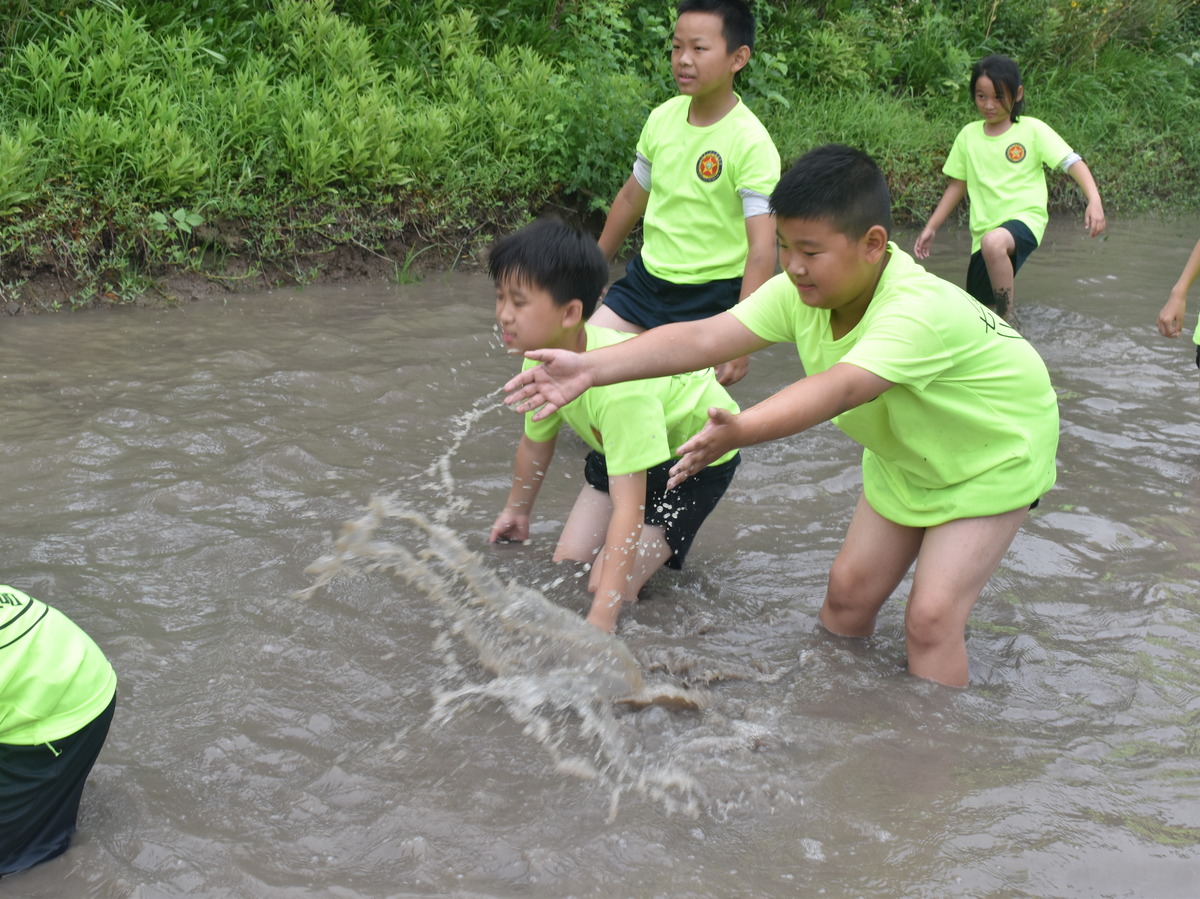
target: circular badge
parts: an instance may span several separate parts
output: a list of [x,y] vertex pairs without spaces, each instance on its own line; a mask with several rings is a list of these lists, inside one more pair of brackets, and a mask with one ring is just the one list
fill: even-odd
[[696,170],[698,177],[705,182],[713,182],[720,177],[723,166],[722,159],[719,153],[713,149],[702,153],[697,161]]
[[1006,147],[1006,157],[1010,162],[1017,163],[1022,162],[1026,155],[1026,148],[1020,142],[1015,142]]

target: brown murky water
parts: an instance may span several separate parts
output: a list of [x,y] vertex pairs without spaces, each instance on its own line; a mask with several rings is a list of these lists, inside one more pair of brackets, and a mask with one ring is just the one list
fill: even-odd
[[[567,442],[547,481],[531,546],[488,547],[485,535],[506,494],[519,423],[493,392],[516,367],[491,338],[491,288],[481,276],[458,273],[413,286],[359,285],[242,297],[172,309],[2,321],[4,427],[0,437],[5,580],[65,609],[103,645],[120,675],[118,717],[85,796],[79,835],[65,857],[0,883],[0,895],[37,897],[750,896],[1193,896],[1200,873],[1200,400],[1191,343],[1160,339],[1153,322],[1200,229],[1200,222],[1114,221],[1106,241],[1086,241],[1077,222],[1057,223],[1017,281],[1023,323],[1059,387],[1063,425],[1059,484],[1030,518],[971,618],[971,689],[937,689],[903,674],[902,603],[886,606],[878,634],[861,647],[824,637],[815,624],[825,576],[858,493],[858,450],[831,427],[749,452],[729,494],[700,535],[684,573],[655,575],[648,600],[625,614],[620,641],[590,633],[576,616],[587,604],[581,581],[547,557],[580,479],[581,446]],[[759,356],[735,395],[748,404],[797,377],[795,354],[780,346]],[[643,680],[651,691],[689,690],[703,710],[613,703]],[[940,237],[930,268],[957,281],[966,265],[966,234]],[[333,579],[306,595],[317,559]],[[344,520],[358,523],[332,556]]]

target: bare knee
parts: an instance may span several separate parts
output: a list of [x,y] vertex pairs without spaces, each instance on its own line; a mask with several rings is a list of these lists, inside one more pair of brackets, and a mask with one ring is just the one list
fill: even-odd
[[822,625],[832,633],[842,636],[864,637],[873,634],[876,615],[886,596],[880,598],[873,595],[877,590],[864,574],[838,558],[831,567],[825,600],[819,616]]
[[984,234],[981,240],[980,249],[985,259],[995,261],[1009,258],[1014,245],[1011,234],[1006,229],[998,228]]
[[953,602],[948,598],[942,601],[926,599],[916,602],[911,597],[905,613],[905,635],[910,653],[931,651],[950,642],[965,640],[965,622],[955,609]]

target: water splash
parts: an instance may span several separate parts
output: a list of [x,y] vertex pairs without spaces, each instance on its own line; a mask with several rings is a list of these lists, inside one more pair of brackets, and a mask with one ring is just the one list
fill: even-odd
[[454,417],[446,449],[424,472],[425,484],[432,485],[435,478],[445,502],[434,514],[434,521],[444,524],[452,513],[465,513],[469,507],[469,502],[464,498],[458,496],[455,480],[450,470],[451,461],[469,435],[474,424],[490,412],[505,408],[502,402],[488,397],[483,397],[475,401],[471,408]]
[[[332,553],[317,560],[307,570],[316,576],[308,595],[342,574],[381,570],[420,590],[440,608],[450,623],[450,633],[468,643],[492,678],[481,683],[469,683],[436,694],[429,725],[442,724],[460,709],[478,700],[497,701],[527,734],[547,750],[561,773],[606,783],[611,789],[610,817],[616,814],[621,793],[628,789],[661,802],[669,810],[698,815],[702,790],[695,778],[672,762],[663,763],[626,750],[627,734],[614,710],[620,704],[703,708],[708,694],[671,683],[649,683],[625,643],[590,626],[579,616],[550,602],[538,591],[518,583],[502,581],[447,525],[435,522],[390,496],[373,496],[361,517],[346,523]],[[581,739],[592,751],[589,759],[567,749]]]

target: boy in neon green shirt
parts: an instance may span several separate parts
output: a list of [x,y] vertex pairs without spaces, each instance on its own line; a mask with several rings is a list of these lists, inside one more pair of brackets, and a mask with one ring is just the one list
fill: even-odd
[[[554,452],[557,434],[565,423],[591,448],[584,470],[586,480],[555,549],[554,561],[571,560],[592,564],[588,587],[595,595],[586,620],[603,631],[614,631],[622,603],[632,603],[652,573],[664,564],[679,569],[701,524],[727,489],[739,460],[736,448],[718,455],[682,488],[668,491],[667,483],[676,448],[702,430],[712,407],[736,413],[737,407],[709,370],[589,390],[550,416],[526,416],[525,432],[517,450],[512,487],[506,505],[491,529],[490,540],[527,540],[531,510]],[[496,316],[505,345],[515,352],[551,348],[585,351],[628,341],[634,336],[585,323],[604,287],[608,268],[594,240],[549,218],[537,222],[497,243],[489,256],[489,270],[497,287]]]
[[728,450],[793,435],[829,419],[863,446],[863,491],[831,573],[819,621],[834,634],[864,638],[872,633],[878,612],[915,562],[913,583],[904,618],[909,673],[946,684],[964,686],[969,682],[965,630],[970,611],[1031,507],[1054,483],[1058,429],[1057,402],[1045,366],[1033,348],[1000,318],[956,287],[929,274],[890,242],[890,201],[884,177],[870,157],[849,147],[830,145],[806,153],[782,178],[772,194],[783,272],[730,312],[702,321],[662,326],[621,345],[579,355],[554,350],[527,354],[542,363],[508,382],[509,403],[544,417],[586,389],[623,380],[660,376],[743,355],[779,341],[795,342],[807,376],[740,415],[713,408],[706,429],[682,447],[670,484],[677,484]]
[[63,853],[75,828],[79,803],[85,781],[106,738],[115,705],[116,676],[98,646],[64,614],[14,588],[0,585],[0,876],[20,871]]
[[[639,137],[633,172],[614,200],[598,243],[606,258],[613,259],[636,223],[644,217],[642,252],[628,263],[625,276],[611,285],[592,323],[634,333],[668,322],[698,319],[720,313],[751,294],[774,273],[774,226],[767,199],[780,174],[780,157],[766,130],[733,90],[735,76],[748,62],[754,41],[755,19],[745,0],[680,0],[672,48],[672,73],[681,94],[652,111]],[[719,381],[726,386],[744,377],[748,360],[741,358],[717,368]]]

